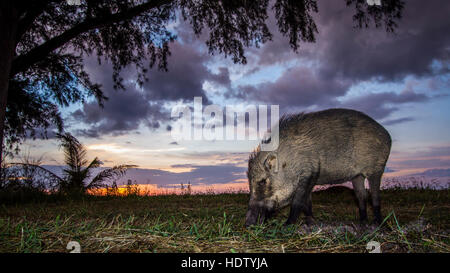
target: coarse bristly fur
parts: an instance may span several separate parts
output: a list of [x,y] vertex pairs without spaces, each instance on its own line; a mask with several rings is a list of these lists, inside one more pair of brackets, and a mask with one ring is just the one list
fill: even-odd
[[[280,118],[278,124],[279,128],[280,136],[285,132],[285,129],[289,127],[292,123],[296,123],[297,125],[305,116],[305,114],[306,113],[303,112],[299,113],[283,114]],[[259,144],[254,150],[250,153],[249,162],[256,158],[259,154],[261,150],[261,148]],[[270,141],[270,137],[267,139],[265,139],[260,142],[265,143],[271,142]]]
[[[280,138],[285,136],[286,129],[293,125],[294,124],[299,124],[306,114],[303,112],[299,113],[283,114],[280,118],[277,125],[279,126]],[[257,159],[261,152],[261,145],[258,145],[250,154],[248,162],[248,167],[247,176],[250,182],[251,178],[251,175],[255,168],[258,169],[255,171],[262,171],[262,169],[256,164],[254,164],[255,160]],[[270,141],[270,137],[267,139],[265,139],[260,142],[265,143],[271,142]]]

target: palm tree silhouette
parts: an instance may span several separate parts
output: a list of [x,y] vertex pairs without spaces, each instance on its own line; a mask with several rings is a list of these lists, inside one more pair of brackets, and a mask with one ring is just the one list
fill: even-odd
[[116,179],[123,176],[129,168],[137,167],[137,165],[117,165],[111,168],[108,168],[101,171],[91,179],[92,171],[96,168],[102,167],[103,163],[96,156],[90,163],[86,158],[86,149],[76,138],[69,133],[59,134],[57,136],[61,142],[60,146],[63,148],[64,154],[64,161],[67,166],[63,171],[64,174],[61,180],[60,192],[72,195],[85,194],[88,190],[105,187],[104,181],[108,179]]

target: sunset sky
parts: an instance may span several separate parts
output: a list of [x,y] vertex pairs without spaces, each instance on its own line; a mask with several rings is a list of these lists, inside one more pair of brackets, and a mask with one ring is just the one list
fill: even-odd
[[[245,171],[249,152],[258,144],[253,141],[174,141],[169,130],[171,108],[177,103],[183,102],[192,106],[194,96],[201,96],[204,103],[224,106],[232,104],[280,105],[280,114],[304,111],[313,111],[336,107],[353,108],[367,113],[386,127],[393,137],[393,146],[388,165],[390,176],[420,173],[432,169],[450,169],[450,5],[438,0],[426,1],[408,0],[396,34],[386,33],[383,28],[356,29],[352,20],[354,9],[345,7],[345,1],[319,1],[319,13],[315,16],[319,32],[316,43],[303,44],[297,53],[292,51],[287,40],[279,33],[272,16],[268,22],[274,39],[258,48],[249,48],[246,52],[248,63],[244,65],[236,64],[220,55],[211,56],[205,45],[206,35],[196,39],[187,21],[177,21],[171,27],[179,38],[170,45],[172,54],[169,59],[168,72],[149,70],[148,80],[141,89],[135,83],[136,76],[132,66],[121,73],[127,84],[127,91],[113,90],[112,67],[107,63],[98,66],[95,57],[87,58],[85,63],[92,80],[102,84],[104,93],[109,97],[103,110],[93,101],[68,107],[62,110],[67,128],[87,147],[90,159],[98,156],[108,167],[117,164],[137,164],[143,173],[135,176],[139,183],[166,185],[190,182],[194,185],[226,184],[231,182],[246,183]],[[56,140],[51,133],[49,140],[28,140],[22,148],[36,157],[43,156],[44,165],[60,165],[64,163]]]

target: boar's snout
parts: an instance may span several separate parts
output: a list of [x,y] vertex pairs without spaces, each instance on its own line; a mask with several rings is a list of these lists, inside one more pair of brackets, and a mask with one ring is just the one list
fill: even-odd
[[262,204],[250,204],[247,212],[246,217],[245,226],[248,227],[252,225],[261,224],[268,218],[272,215],[272,209]]
[[260,217],[260,208],[256,207],[249,207],[248,211],[247,211],[245,223],[245,227],[248,227],[252,225],[255,225]]

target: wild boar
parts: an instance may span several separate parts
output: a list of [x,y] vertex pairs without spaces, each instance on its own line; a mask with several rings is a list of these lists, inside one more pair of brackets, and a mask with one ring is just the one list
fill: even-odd
[[261,223],[274,212],[289,205],[291,206],[289,215],[286,224],[294,224],[302,211],[306,215],[306,224],[311,224],[313,220],[311,193],[314,185],[337,184],[352,180],[354,191],[358,201],[360,221],[364,224],[367,220],[366,204],[368,200],[364,182],[367,177],[369,184],[375,223],[381,223],[382,219],[380,207],[380,183],[391,148],[391,137],[387,130],[368,115],[358,111],[347,109],[329,109],[317,112],[286,115],[282,116],[279,121],[279,144],[277,149],[273,151],[261,151],[260,146],[250,155],[247,174],[249,182],[250,198],[245,222],[246,226]]

